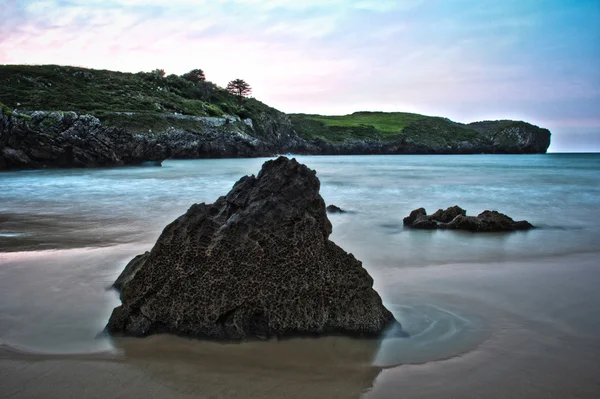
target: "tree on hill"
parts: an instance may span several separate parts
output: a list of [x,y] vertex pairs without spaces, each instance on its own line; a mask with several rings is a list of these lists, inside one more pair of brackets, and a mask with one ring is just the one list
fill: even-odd
[[166,73],[165,73],[164,69],[156,69],[149,73],[151,74],[157,78],[164,78]]
[[180,76],[184,79],[195,83],[196,83],[207,80],[206,79],[205,74],[202,69],[194,69]]
[[239,102],[241,103],[243,100],[243,98],[251,94],[252,90],[250,85],[242,79],[236,79],[229,82],[226,88],[228,92],[236,96],[237,96]]

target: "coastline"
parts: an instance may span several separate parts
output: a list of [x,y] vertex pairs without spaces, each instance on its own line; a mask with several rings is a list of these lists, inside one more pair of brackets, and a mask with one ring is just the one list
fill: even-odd
[[[31,233],[26,241],[14,236],[2,238],[0,257],[0,342],[26,350],[0,349],[0,384],[4,395],[15,397],[230,397],[334,397],[399,398],[443,397],[594,398],[599,395],[600,351],[597,310],[600,306],[597,226],[589,216],[598,208],[597,157],[582,159],[575,156],[486,157],[384,157],[306,157],[306,162],[317,168],[326,200],[352,212],[330,216],[334,229],[332,240],[364,263],[385,303],[410,334],[410,339],[385,339],[379,344],[332,338],[313,340],[221,345],[166,336],[131,341],[98,336],[119,299],[109,287],[129,260],[150,248],[165,225],[183,213],[193,203],[212,201],[241,176],[255,173],[261,160],[168,161],[163,169],[138,168],[85,171],[16,172],[4,179],[3,206],[6,234]],[[402,217],[417,205],[425,203],[430,210],[456,203],[477,211],[493,206],[519,218],[526,218],[543,227],[524,233],[479,235],[468,233],[412,231],[402,227]]]

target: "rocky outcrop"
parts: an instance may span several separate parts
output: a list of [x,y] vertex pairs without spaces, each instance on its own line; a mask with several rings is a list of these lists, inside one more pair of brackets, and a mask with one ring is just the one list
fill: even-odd
[[487,121],[470,123],[467,126],[479,132],[488,142],[494,149],[494,153],[545,153],[550,145],[551,135],[549,130],[521,121],[500,120],[498,121]]
[[[259,111],[254,119],[243,120],[236,116],[210,117],[200,117],[174,114],[156,115],[151,116],[160,120],[161,129],[142,132],[126,127],[129,123],[123,123],[124,127],[117,127],[102,123],[98,118],[88,115],[79,115],[73,112],[13,112],[0,108],[0,169],[18,169],[68,167],[89,167],[123,165],[158,164],[166,158],[224,158],[269,156],[281,152],[305,153],[315,149],[296,135],[288,118],[281,112],[271,109]],[[120,118],[129,118],[133,126],[136,118],[148,118],[147,114],[119,113]]]
[[441,229],[464,230],[475,232],[495,232],[525,230],[535,227],[526,221],[515,221],[511,218],[499,212],[486,210],[475,217],[466,215],[466,211],[458,206],[454,206],[444,210],[440,209],[433,214],[427,215],[425,208],[414,209],[408,216],[403,219],[403,224],[408,227],[418,229]]
[[151,160],[157,164],[168,157],[167,149],[150,136],[132,134],[123,129],[107,127],[103,126],[97,118],[87,115],[78,115],[73,112],[34,112],[28,113],[8,112],[0,107],[0,169],[22,169],[52,167],[85,167],[123,165],[138,165]]
[[346,213],[346,211],[342,209],[335,205],[331,204],[326,207],[326,211],[329,213]]
[[[390,154],[508,154],[545,153],[550,144],[551,133],[547,130],[525,122],[504,120],[479,122],[468,124],[457,123],[445,118],[433,117],[424,117],[409,123],[396,135],[383,135],[373,127],[337,126],[330,126],[318,121],[310,120],[310,116],[294,115],[292,120],[299,135],[306,138],[309,143],[317,148],[317,153],[325,155]],[[328,142],[321,137],[346,137],[342,140]],[[319,132],[320,137],[309,139],[315,132]]]
[[[251,118],[243,119],[237,116],[226,115],[221,117],[202,117],[182,115],[160,115],[167,125],[172,125],[165,129],[155,130],[151,133],[160,144],[168,150],[169,157],[179,159],[214,158],[261,157],[282,153],[307,153],[315,150],[308,143],[297,135],[286,115],[276,110],[265,106]],[[184,120],[186,124],[174,123],[173,119]]]
[[[356,154],[464,154],[487,153],[544,153],[550,144],[550,131],[523,122],[505,121],[480,122],[464,125],[441,118],[424,117],[407,125],[397,139],[380,139],[377,129],[362,126],[361,134],[372,138],[357,139],[351,138],[341,141],[327,141],[322,138],[306,139],[304,129],[312,124],[293,124],[288,116],[263,104],[248,119],[227,115],[213,117],[172,114],[139,114],[127,112],[108,114],[122,118],[117,125],[110,117],[105,121],[90,115],[79,115],[73,112],[12,111],[0,106],[0,170],[54,167],[88,167],[122,165],[158,164],[166,158],[225,158],[270,156],[280,153],[335,155]],[[137,121],[151,119],[158,129],[134,129]],[[343,133],[344,127],[335,127],[335,135]]]
[[166,227],[152,250],[133,259],[114,285],[120,290],[122,305],[114,309],[107,326],[108,333],[141,336],[159,332],[164,332],[216,339],[238,340],[255,337],[264,338],[311,334],[377,335],[396,320],[382,304],[381,297],[372,289],[373,281],[360,262],[328,239],[332,227],[326,215],[325,204],[319,193],[320,184],[315,172],[294,160],[281,157],[265,163],[257,176],[247,176],[240,179],[226,196],[221,197],[213,204],[195,204],[183,215]]

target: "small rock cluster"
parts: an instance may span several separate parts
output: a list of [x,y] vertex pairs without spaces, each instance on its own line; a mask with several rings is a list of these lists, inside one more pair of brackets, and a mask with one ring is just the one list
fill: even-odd
[[464,230],[474,232],[497,232],[506,231],[527,230],[535,227],[526,221],[515,221],[508,216],[499,212],[486,210],[475,217],[466,215],[466,210],[456,205],[445,210],[440,209],[429,216],[424,208],[419,208],[412,211],[409,216],[403,219],[403,224],[408,227],[418,229],[445,229]]

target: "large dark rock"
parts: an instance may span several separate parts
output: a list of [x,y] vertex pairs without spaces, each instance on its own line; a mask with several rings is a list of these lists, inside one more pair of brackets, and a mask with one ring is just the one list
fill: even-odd
[[419,208],[412,211],[408,217],[404,218],[404,225],[416,229],[444,229],[465,230],[473,232],[493,232],[525,230],[535,227],[526,221],[515,221],[511,218],[503,214],[496,211],[485,211],[475,217],[471,216],[466,216],[466,211],[457,205],[444,210],[440,209],[433,214],[427,216],[425,208]]
[[109,333],[141,336],[158,332],[166,332],[206,338],[239,340],[244,338],[338,333],[354,335],[377,335],[396,320],[382,304],[381,297],[372,289],[373,281],[360,262],[328,239],[332,227],[326,215],[325,204],[319,193],[320,184],[315,172],[294,160],[282,157],[265,163],[258,176],[247,176],[240,179],[226,196],[221,197],[213,204],[195,204],[183,215],[166,227],[150,253],[135,257],[114,285],[121,290],[122,305],[114,309],[107,326]]

